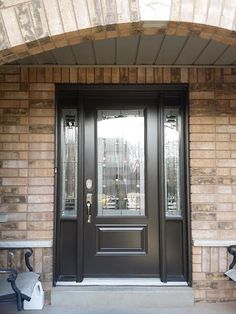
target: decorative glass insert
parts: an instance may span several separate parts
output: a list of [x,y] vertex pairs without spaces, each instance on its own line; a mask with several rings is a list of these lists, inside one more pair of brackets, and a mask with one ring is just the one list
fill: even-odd
[[143,110],[99,110],[97,117],[97,166],[98,172],[97,181],[98,203],[98,216],[140,216],[145,214],[145,172],[144,165],[145,161],[144,142],[144,129],[145,123]]
[[77,217],[77,185],[78,153],[78,120],[77,113],[76,109],[64,109],[62,112],[61,135],[61,191],[62,195],[61,202],[61,217]]
[[164,112],[164,161],[165,165],[164,169],[165,173],[165,202],[166,216],[181,216],[180,199],[180,158],[179,145],[180,141],[179,137],[180,129],[180,123],[179,108],[174,108],[172,109],[165,109]]

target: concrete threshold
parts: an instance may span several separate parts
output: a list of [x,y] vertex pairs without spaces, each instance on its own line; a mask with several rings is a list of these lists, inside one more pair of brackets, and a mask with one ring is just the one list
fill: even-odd
[[58,286],[53,288],[51,294],[51,302],[52,306],[78,306],[85,309],[100,308],[111,308],[115,309],[124,308],[152,308],[169,306],[167,307],[180,307],[193,306],[194,302],[193,291],[191,287],[158,287],[146,286],[144,287],[138,286],[63,286]]

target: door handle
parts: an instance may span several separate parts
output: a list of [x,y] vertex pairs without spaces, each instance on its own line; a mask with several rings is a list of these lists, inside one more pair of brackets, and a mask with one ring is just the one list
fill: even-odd
[[86,204],[87,208],[87,223],[91,223],[92,221],[92,215],[91,202],[89,201],[88,200]]

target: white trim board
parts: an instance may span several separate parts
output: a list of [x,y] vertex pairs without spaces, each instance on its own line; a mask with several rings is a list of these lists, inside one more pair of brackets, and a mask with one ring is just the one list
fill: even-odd
[[51,240],[1,240],[0,243],[0,248],[7,248],[5,249],[12,248],[49,248],[53,247],[53,241]]
[[82,282],[68,281],[61,281],[56,283],[57,286],[159,286],[163,287],[178,286],[183,286],[185,287],[189,285],[185,282],[170,282],[164,283],[159,280],[161,279],[155,278],[85,278]]
[[193,240],[193,246],[202,247],[227,247],[231,245],[236,245],[236,240],[203,240],[199,239],[201,240]]

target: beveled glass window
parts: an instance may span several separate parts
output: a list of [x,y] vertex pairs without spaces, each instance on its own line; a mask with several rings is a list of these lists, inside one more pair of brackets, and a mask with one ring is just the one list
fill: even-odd
[[181,216],[180,199],[180,151],[179,147],[180,143],[180,117],[178,108],[168,109],[170,108],[164,110],[164,162],[165,166],[164,170],[165,176],[165,202],[166,216]]
[[77,217],[77,180],[78,158],[78,120],[77,113],[76,109],[63,109],[62,113],[61,132],[61,184],[61,191],[62,195],[61,202],[61,217]]
[[140,216],[145,214],[145,172],[144,165],[145,161],[144,142],[144,128],[145,124],[144,117],[144,110],[99,110],[97,114],[97,164],[98,172],[97,181],[98,203],[98,216],[132,216],[136,215]]

